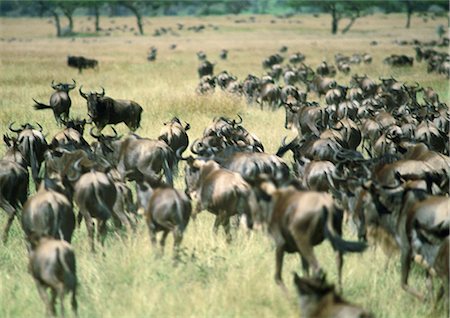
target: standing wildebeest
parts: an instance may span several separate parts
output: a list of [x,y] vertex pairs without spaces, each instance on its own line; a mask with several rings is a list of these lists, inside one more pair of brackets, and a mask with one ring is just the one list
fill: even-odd
[[[71,305],[75,314],[77,314],[77,309],[76,290],[77,286],[76,265],[75,255],[71,245],[67,242],[62,240],[57,240],[43,236],[39,241],[37,246],[33,249],[29,255],[29,270],[34,279],[41,298],[46,305],[47,316],[56,316],[56,311],[55,307],[56,303],[56,297],[59,297],[61,309],[60,315],[64,318],[64,297],[66,293],[71,292],[72,296]],[[50,302],[46,288],[50,288],[52,293]]]
[[199,78],[203,78],[202,77],[207,75],[212,76],[214,71],[214,66],[215,64],[205,60],[199,66],[197,70],[198,72]]
[[145,211],[145,218],[149,230],[150,240],[153,246],[157,245],[156,234],[159,230],[164,232],[160,241],[161,248],[163,252],[167,235],[172,231],[174,238],[174,257],[176,258],[178,254],[183,235],[189,221],[191,213],[191,202],[185,193],[170,187],[159,187],[154,190],[147,207]]
[[86,94],[82,92],[82,85],[79,89],[80,95],[87,100],[88,115],[94,123],[100,132],[107,124],[117,124],[122,122],[126,124],[130,130],[134,131],[140,127],[141,114],[143,109],[140,105],[133,101],[129,100],[121,100],[119,99],[115,100],[109,97],[106,97],[104,88],[102,88],[102,93],[90,92]]
[[62,83],[54,84],[53,80],[51,85],[55,92],[51,95],[50,100],[48,105],[38,102],[34,98],[33,101],[37,104],[33,105],[36,110],[48,109],[52,109],[54,114],[55,119],[59,125],[64,122],[62,121],[68,119],[71,105],[71,100],[69,96],[69,91],[75,88],[77,83],[73,79],[73,84]]
[[48,147],[47,143],[43,134],[42,133],[42,128],[39,124],[39,130],[37,130],[30,124],[25,124],[21,126],[23,127],[17,129],[13,128],[13,123],[11,123],[9,127],[10,130],[18,134],[17,139],[18,144],[18,148],[25,160],[27,164],[27,166],[31,167],[32,177],[35,183],[37,189],[40,182],[38,175],[41,167],[41,165],[44,160],[44,154]]
[[44,179],[35,195],[29,198],[23,207],[22,220],[22,228],[24,231],[27,239],[31,246],[35,246],[37,242],[41,237],[48,236],[57,239],[63,239],[70,243],[73,231],[75,227],[75,218],[72,205],[66,197],[66,196],[56,191],[55,188],[59,190],[58,185],[54,180],[48,179]]
[[7,242],[9,230],[16,215],[19,208],[27,201],[28,191],[29,175],[27,170],[14,161],[1,159],[0,162],[0,207],[5,210],[8,216],[8,219],[4,229],[3,238],[3,243]]
[[296,274],[294,274],[294,282],[299,295],[300,305],[302,316],[304,318],[370,318],[374,316],[360,307],[352,304],[340,297],[335,291],[334,285],[330,285],[323,281],[315,279],[301,278]]
[[91,68],[95,69],[98,65],[98,61],[94,59],[89,59],[82,56],[68,56],[67,62],[70,67],[78,68],[80,74],[81,73],[83,69]]
[[275,277],[276,283],[285,289],[282,279],[282,265],[285,252],[291,253],[300,252],[303,269],[308,276],[311,265],[314,277],[323,277],[324,273],[313,251],[313,247],[328,239],[337,253],[338,285],[342,291],[342,280],[343,252],[361,252],[367,246],[363,243],[346,241],[341,238],[342,228],[343,211],[337,208],[332,196],[328,193],[311,191],[299,191],[291,187],[277,189],[271,181],[262,181],[259,188],[269,197],[268,211],[264,213],[269,216],[268,222],[269,232],[275,241],[276,245],[276,272]]
[[[117,192],[115,185],[105,173],[95,171],[91,171],[82,175],[75,184],[75,190],[74,199],[78,206],[81,214],[85,220],[92,252],[95,252],[94,241],[94,230],[93,218],[97,219],[97,227],[98,235],[102,245],[103,245],[107,229],[106,221],[111,217],[116,200]],[[74,169],[79,171],[78,167],[79,162],[74,164]]]

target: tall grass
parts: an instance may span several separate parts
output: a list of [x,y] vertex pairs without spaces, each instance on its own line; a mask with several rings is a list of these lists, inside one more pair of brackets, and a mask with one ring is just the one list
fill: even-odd
[[[242,115],[244,126],[259,137],[270,154],[275,152],[283,136],[293,134],[283,129],[284,115],[282,110],[273,112],[246,105],[243,100],[218,92],[210,96],[197,96],[194,91],[198,81],[196,72],[197,62],[195,52],[202,48],[211,60],[217,62],[216,71],[227,70],[242,79],[249,73],[262,76],[261,59],[287,44],[290,53],[301,50],[307,57],[306,63],[315,66],[324,59],[332,61],[335,53],[369,52],[374,58],[373,64],[352,67],[352,73],[367,74],[372,77],[393,75],[400,80],[434,87],[444,100],[448,100],[448,83],[441,75],[427,74],[424,63],[408,69],[392,69],[381,62],[390,53],[413,55],[412,47],[392,44],[395,39],[414,39],[426,40],[433,38],[436,25],[445,22],[438,20],[426,23],[416,18],[410,31],[403,29],[403,16],[378,15],[361,19],[347,35],[330,36],[328,17],[313,18],[305,15],[274,23],[271,16],[256,16],[256,23],[234,24],[233,17],[183,18],[185,25],[212,24],[219,26],[217,31],[209,29],[199,34],[180,30],[179,36],[137,37],[129,33],[113,32],[111,37],[68,38],[55,39],[53,26],[44,19],[0,19],[0,58],[0,134],[8,133],[8,123],[40,122],[49,139],[59,130],[50,111],[33,111],[31,98],[46,102],[51,92],[50,81],[69,81],[73,78],[86,90],[99,90],[102,85],[110,97],[132,99],[143,105],[144,111],[139,135],[156,138],[163,122],[175,116],[191,123],[190,141],[200,136],[205,126],[216,116],[223,115],[235,118],[238,113]],[[216,236],[212,233],[213,216],[203,211],[196,221],[191,221],[185,234],[181,262],[174,267],[171,257],[172,237],[168,239],[165,256],[157,258],[151,249],[146,227],[141,221],[135,234],[109,232],[103,254],[90,254],[84,225],[75,232],[73,243],[76,252],[79,283],[79,307],[81,317],[141,317],[145,316],[194,317],[294,317],[300,315],[291,273],[300,270],[299,256],[286,256],[283,274],[290,293],[286,296],[274,283],[274,245],[267,235],[259,232],[247,233],[241,229],[235,230],[233,243],[226,244],[223,232]],[[371,248],[362,255],[345,255],[344,276],[344,296],[374,312],[377,317],[442,317],[446,313],[433,309],[430,303],[420,303],[401,290],[398,256],[389,261],[379,249]],[[18,220],[13,225],[8,245],[0,247],[0,317],[35,317],[44,315],[44,308],[27,268],[27,259],[22,232]],[[87,70],[81,74],[65,65],[68,54],[97,58],[101,63],[98,71]],[[336,282],[335,256],[327,242],[315,249],[329,281]],[[147,33],[160,26],[175,27],[181,18],[155,18],[146,20]],[[72,116],[86,116],[86,104],[75,89],[72,93]],[[102,27],[135,23],[131,18],[103,18]],[[423,272],[414,268],[410,283],[424,291]],[[153,64],[146,61],[146,53],[151,44],[159,48],[157,59]],[[219,61],[218,52],[223,48],[230,49],[229,60]],[[184,188],[182,171],[175,181],[176,188]],[[81,28],[89,23],[82,17],[75,19],[75,25]],[[338,74],[339,82],[348,83],[349,77]],[[122,124],[117,127],[121,134],[127,134],[127,128]],[[0,226],[4,226],[6,220],[3,211],[0,215]],[[379,41],[377,46],[368,46],[371,40]],[[168,49],[171,43],[178,44],[175,50]]]

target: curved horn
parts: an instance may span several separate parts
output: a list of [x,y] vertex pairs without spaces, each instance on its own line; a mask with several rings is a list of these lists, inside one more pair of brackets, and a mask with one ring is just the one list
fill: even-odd
[[76,81],[73,79],[72,78],[73,84],[69,84],[68,86],[70,89],[74,89],[76,86]]
[[90,135],[96,139],[99,139],[101,136],[101,134],[97,135],[95,135],[93,131],[94,129],[94,127],[91,127],[90,131]]
[[105,90],[102,86],[101,89],[102,87],[102,93],[100,94],[103,98],[105,95]]
[[108,136],[109,137],[113,139],[118,137],[118,133],[117,132],[113,126],[111,126],[112,132],[113,130],[114,135]]
[[74,182],[78,180],[81,174],[81,170],[80,165],[81,161],[85,158],[82,157],[82,158],[77,159],[72,166],[70,170],[74,170],[75,172],[73,176],[71,176],[67,175],[67,179],[72,182]]
[[54,80],[52,80],[51,87],[56,90],[58,85],[56,85],[54,84]]
[[42,134],[43,128],[37,121],[36,123],[39,128],[39,132],[41,132]]
[[86,99],[87,99],[87,95],[86,94],[82,92],[82,84],[79,88],[79,92],[82,97]]
[[195,139],[192,144],[190,148],[190,151],[194,154],[198,155],[199,154],[198,151],[198,147],[195,146],[198,145],[199,141],[198,143],[198,139]]
[[233,124],[236,125],[240,125],[243,121],[242,117],[238,114],[237,115],[239,119],[239,122],[238,122],[234,120],[233,119]]
[[15,129],[12,127],[15,122],[12,122],[9,126],[9,130],[16,133],[20,133],[23,129]]
[[184,147],[182,146],[176,150],[176,157],[180,160],[185,160],[185,161],[190,159],[191,157],[192,159],[192,156],[186,157],[182,157],[182,152],[184,151]]

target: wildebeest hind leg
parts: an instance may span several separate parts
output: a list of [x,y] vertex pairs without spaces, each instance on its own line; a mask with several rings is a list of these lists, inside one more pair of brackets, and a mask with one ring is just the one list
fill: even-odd
[[276,265],[275,280],[276,284],[280,286],[281,287],[283,291],[287,293],[287,290],[282,279],[282,271],[284,255],[284,247],[280,245],[279,244],[276,248],[276,255],[275,253],[276,259]]
[[6,224],[4,228],[3,237],[3,243],[7,243],[9,231],[12,224],[14,220],[15,214],[16,213],[14,213],[9,216]]
[[55,308],[51,306],[46,289],[47,288],[43,285],[37,280],[35,280],[38,291],[41,298],[44,303],[46,308],[47,316],[54,316],[55,314]]
[[92,218],[88,212],[82,213],[81,211],[79,212],[83,214],[84,217],[87,230],[89,239],[89,242],[91,246],[91,251],[94,252],[95,252],[94,236],[95,236],[95,229]]
[[169,233],[169,231],[163,231],[163,232],[160,242],[161,253],[163,254],[164,253],[164,249],[166,240]]
[[303,271],[305,276],[309,276],[309,265],[305,258],[304,257],[300,255]]
[[322,276],[323,274],[322,269],[321,269],[313,251],[313,247],[309,241],[309,237],[303,233],[293,233],[295,242],[299,251],[302,256],[313,270],[313,275],[317,277]]
[[341,293],[343,292],[342,287],[342,276],[343,260],[343,256],[342,252],[336,252],[336,259],[338,278],[338,289],[339,293]]

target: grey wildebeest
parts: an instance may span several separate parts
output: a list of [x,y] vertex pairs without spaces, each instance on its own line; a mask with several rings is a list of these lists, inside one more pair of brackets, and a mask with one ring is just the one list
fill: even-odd
[[367,246],[363,243],[346,241],[342,239],[342,227],[343,211],[337,207],[332,196],[328,193],[311,191],[299,191],[293,187],[281,188],[277,189],[271,181],[263,179],[259,187],[267,196],[268,201],[266,213],[269,232],[276,244],[276,267],[275,280],[278,285],[285,289],[282,279],[282,269],[284,253],[300,253],[303,270],[309,276],[309,266],[313,267],[313,277],[323,277],[324,275],[312,248],[327,239],[337,253],[338,287],[342,291],[342,280],[343,252],[362,252]]
[[37,189],[38,185],[40,182],[38,175],[41,167],[41,165],[44,160],[44,154],[48,147],[47,143],[43,134],[42,133],[42,127],[38,124],[40,130],[36,130],[34,126],[28,123],[23,125],[19,128],[13,128],[13,122],[9,126],[10,130],[18,134],[17,136],[18,148],[26,162],[27,166],[31,167],[32,177],[35,183]]
[[98,67],[98,60],[86,58],[82,56],[68,56],[67,62],[68,66],[76,68],[78,68],[79,72],[81,74],[83,69],[93,68],[94,69]]
[[[59,298],[61,310],[59,315],[64,316],[64,298],[66,293],[71,292],[72,294],[71,305],[74,312],[77,313],[77,306],[76,293],[77,285],[76,264],[75,255],[71,245],[67,242],[62,240],[56,240],[52,238],[42,237],[35,248],[29,253],[29,270],[34,279],[40,296],[46,306],[47,316],[56,316],[56,298]],[[47,293],[47,288],[51,288],[51,302]]]
[[217,232],[219,226],[222,225],[227,236],[227,241],[231,241],[230,224],[230,217],[236,215],[240,216],[245,215],[247,219],[247,225],[251,228],[251,221],[257,213],[257,203],[256,198],[249,184],[244,180],[240,174],[220,167],[219,164],[211,160],[205,162],[201,160],[188,157],[185,174],[186,190],[190,197],[199,200],[195,212],[197,213],[204,209],[216,215],[214,226],[214,231]]
[[[81,175],[76,183],[74,189],[75,190],[74,199],[79,208],[81,214],[85,221],[92,251],[95,252],[94,241],[94,228],[93,219],[97,219],[97,228],[98,236],[102,245],[103,245],[107,229],[107,220],[112,216],[114,207],[116,201],[117,191],[115,186],[111,179],[104,172],[92,171]],[[79,162],[74,163],[74,169],[79,171],[78,167]]]
[[302,318],[371,318],[374,316],[359,306],[350,303],[339,296],[335,291],[334,285],[331,285],[322,280],[305,278],[301,278],[296,274],[294,274],[294,283],[298,292],[300,301],[301,315]]
[[165,122],[163,127],[158,138],[158,139],[163,141],[167,143],[167,144],[173,151],[175,154],[178,150],[180,155],[185,151],[189,144],[189,140],[188,136],[186,132],[190,128],[190,124],[188,123],[184,126],[182,125],[180,120],[176,117],[173,117],[170,122]]
[[150,240],[152,245],[156,247],[157,241],[156,236],[157,232],[162,231],[163,233],[160,242],[162,252],[164,251],[165,241],[169,233],[172,232],[174,239],[174,258],[176,258],[178,254],[180,245],[183,238],[183,233],[188,225],[191,214],[191,202],[185,193],[171,187],[163,186],[154,189],[147,207],[144,213],[149,232]]
[[141,116],[143,109],[138,103],[130,100],[113,99],[109,97],[105,96],[105,91],[102,87],[102,93],[93,92],[85,93],[82,92],[82,85],[79,89],[80,95],[87,100],[88,115],[99,131],[101,131],[106,125],[111,124],[125,123],[130,130],[134,131],[140,127]]
[[143,179],[148,181],[158,179],[159,174],[163,171],[167,182],[169,185],[173,185],[173,173],[176,163],[176,158],[174,153],[170,147],[163,141],[144,138],[134,134],[130,134],[126,139],[124,139],[120,146],[117,169],[125,180],[125,177],[131,181]]
[[3,242],[6,243],[8,239],[9,230],[19,209],[26,202],[28,195],[28,191],[29,175],[27,170],[15,161],[2,159],[0,162],[0,207],[5,211],[8,216],[8,219],[5,226],[3,234]]
[[55,91],[50,97],[49,105],[38,102],[34,99],[32,100],[36,103],[33,107],[38,110],[47,109],[52,109],[56,121],[59,124],[63,123],[64,119],[68,120],[71,104],[71,100],[69,96],[69,91],[75,88],[77,83],[73,79],[73,84],[61,83],[55,84],[53,80],[51,86]]
[[31,247],[35,246],[41,237],[48,236],[57,239],[63,239],[70,243],[75,226],[75,217],[72,205],[69,201],[66,196],[56,191],[61,189],[58,180],[44,179],[35,195],[28,198],[23,208],[22,219],[22,229],[24,230],[26,238]]
[[210,62],[206,60],[204,60],[198,67],[197,71],[198,71],[199,78],[201,78],[204,76],[212,76],[214,72],[214,66],[215,64]]

